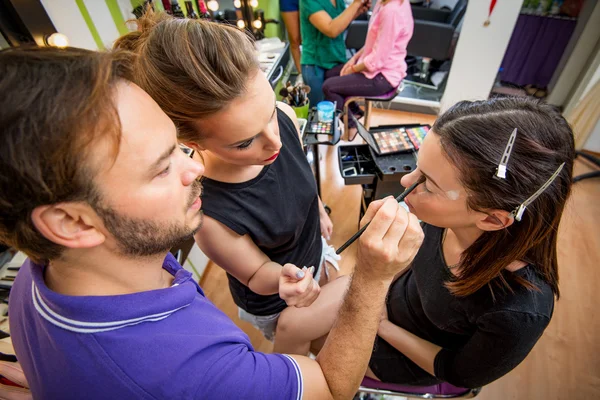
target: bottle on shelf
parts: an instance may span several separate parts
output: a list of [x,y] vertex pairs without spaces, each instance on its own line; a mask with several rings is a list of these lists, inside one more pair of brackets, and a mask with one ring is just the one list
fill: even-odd
[[191,19],[198,19],[198,15],[196,13],[194,9],[191,1],[185,1],[185,5],[187,13],[187,17]]
[[206,19],[210,20],[212,19],[211,15],[208,10],[207,6],[204,0],[197,0],[197,4],[199,13],[199,18],[202,19]]
[[171,5],[171,4],[170,0],[161,0],[164,9],[168,14],[172,14]]
[[174,17],[181,18],[185,18],[185,16],[177,0],[172,0],[171,5],[171,13]]

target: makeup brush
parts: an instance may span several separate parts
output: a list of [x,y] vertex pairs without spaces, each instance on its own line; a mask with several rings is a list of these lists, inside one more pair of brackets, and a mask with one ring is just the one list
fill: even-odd
[[[364,226],[357,232],[345,243],[341,246],[340,246],[336,252],[336,254],[340,254],[355,241],[359,238],[366,229],[369,226],[370,222]],[[407,188],[406,188],[404,192],[395,199],[398,203],[402,201],[420,184],[425,181],[422,176],[420,179]]]

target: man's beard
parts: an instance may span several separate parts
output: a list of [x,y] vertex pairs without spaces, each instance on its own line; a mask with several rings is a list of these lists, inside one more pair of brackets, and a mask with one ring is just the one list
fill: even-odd
[[[151,256],[166,252],[175,246],[189,239],[200,229],[202,222],[202,214],[200,210],[200,221],[196,227],[188,227],[185,223],[159,223],[149,220],[129,217],[118,213],[111,207],[100,201],[95,203],[94,208],[103,221],[106,228],[114,237],[117,243],[119,254],[131,257],[140,257]],[[200,196],[202,188],[200,182],[196,181],[192,186],[189,201],[185,210],[186,215],[193,202]]]

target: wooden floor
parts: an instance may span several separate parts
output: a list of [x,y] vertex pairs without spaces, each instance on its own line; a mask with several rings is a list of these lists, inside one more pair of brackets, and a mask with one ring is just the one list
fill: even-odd
[[[556,306],[554,317],[545,333],[526,360],[506,376],[484,388],[477,399],[484,400],[531,399],[556,400],[585,400],[600,399],[600,183],[600,179],[596,178],[576,184],[560,228],[559,241],[560,286],[562,295]],[[331,207],[334,230],[331,242],[336,248],[355,232],[358,220],[361,191],[360,186],[345,186],[339,172],[335,147],[321,147],[322,199]],[[273,345],[249,324],[237,319],[237,311],[229,292],[225,273],[217,266],[208,268],[203,278],[202,285],[208,297],[234,320],[236,324],[248,334],[257,351],[271,352]],[[410,123],[433,123],[434,116],[379,110],[375,110],[371,125]],[[356,249],[354,245],[344,253],[341,266],[343,273],[349,273],[353,267]],[[592,170],[588,164],[578,161],[576,165],[576,174]]]

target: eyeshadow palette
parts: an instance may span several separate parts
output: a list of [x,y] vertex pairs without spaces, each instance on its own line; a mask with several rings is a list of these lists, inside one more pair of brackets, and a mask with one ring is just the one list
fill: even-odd
[[372,134],[380,150],[381,155],[409,150],[418,150],[430,128],[425,127],[407,128],[408,129],[400,128],[388,131],[376,132]]
[[405,130],[401,128],[387,131],[377,132],[373,133],[372,135],[376,142],[381,154],[386,154],[409,150],[413,150],[414,146]]
[[372,128],[369,132],[353,115],[351,115],[357,127],[358,132],[374,152],[378,155],[388,155],[397,153],[418,151],[430,127],[426,125],[421,125],[417,124],[411,125],[382,126]]
[[333,126],[333,122],[312,122],[310,125],[310,129],[309,129],[311,133],[320,134],[331,134]]
[[415,149],[418,150],[430,128],[427,126],[419,126],[421,127],[407,128],[406,133],[408,136]]
[[341,132],[339,121],[339,112],[336,111],[333,121],[329,122],[323,122],[318,120],[318,113],[316,107],[312,107],[309,113],[306,126],[303,137],[303,144],[306,145],[322,144],[329,145],[334,145],[340,140]]
[[[306,129],[306,133],[317,135],[334,135],[334,133],[338,128],[336,123],[338,118],[336,114],[332,122],[325,122],[319,121],[318,117],[318,113],[316,107],[313,107],[310,112],[308,119],[308,123]],[[331,138],[327,139],[331,141]]]

